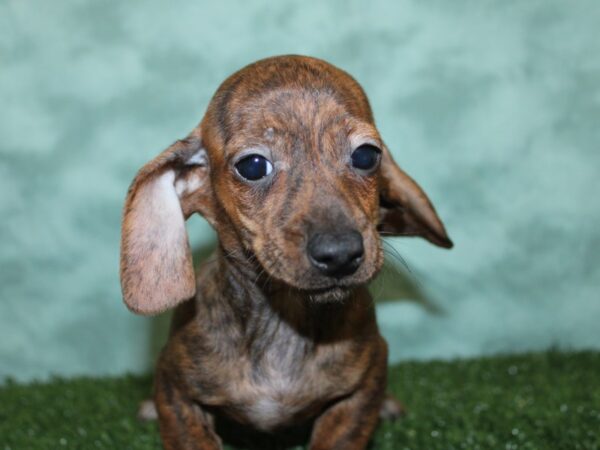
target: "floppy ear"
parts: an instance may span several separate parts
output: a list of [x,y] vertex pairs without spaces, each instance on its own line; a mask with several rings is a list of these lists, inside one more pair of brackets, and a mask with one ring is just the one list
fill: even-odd
[[393,160],[389,150],[384,146],[382,154],[380,190],[380,222],[378,228],[381,232],[387,235],[406,236],[420,236],[434,244],[446,248],[450,248],[454,245],[447,235],[446,231],[433,206],[425,193],[415,181],[399,168]]
[[134,179],[127,194],[122,224],[120,271],[121,284],[124,300],[129,309],[139,314],[148,315],[157,314],[194,296],[196,291],[194,272],[191,253],[184,222],[193,212],[201,212],[212,224],[214,217],[214,202],[210,185],[208,158],[199,138],[189,137],[175,143],[153,160],[143,166]]

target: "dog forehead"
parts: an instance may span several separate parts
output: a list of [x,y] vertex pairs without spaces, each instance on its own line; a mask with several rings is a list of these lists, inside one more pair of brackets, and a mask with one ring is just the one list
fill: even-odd
[[308,57],[291,55],[269,58],[255,62],[235,73],[223,82],[212,99],[203,122],[204,133],[213,135],[221,145],[228,143],[240,129],[246,129],[261,122],[283,120],[294,118],[296,123],[301,124],[310,118],[312,110],[326,107],[338,111],[332,115],[344,114],[367,123],[373,123],[372,113],[366,95],[358,83],[347,73],[324,61]]
[[266,91],[262,95],[249,98],[232,113],[231,121],[236,125],[236,134],[243,132],[259,135],[267,139],[273,138],[276,134],[301,135],[308,136],[317,130],[324,132],[333,128],[349,129],[352,123],[357,121],[345,105],[340,103],[330,92],[308,87],[286,87]]
[[241,106],[232,120],[235,125],[235,132],[223,147],[219,151],[228,159],[234,155],[252,148],[276,151],[280,156],[284,154],[300,156],[307,156],[311,154],[328,155],[335,158],[347,150],[349,145],[353,147],[365,142],[381,146],[378,132],[374,124],[356,118],[342,105],[337,100],[326,93],[307,90],[298,91],[278,90],[267,92],[259,99]]

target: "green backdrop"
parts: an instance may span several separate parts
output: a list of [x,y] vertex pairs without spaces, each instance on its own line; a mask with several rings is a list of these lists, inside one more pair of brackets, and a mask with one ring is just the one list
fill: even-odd
[[[321,57],[349,71],[362,83],[370,97],[379,128],[400,163],[429,193],[457,246],[450,253],[413,239],[390,241],[411,268],[387,269],[372,288],[379,300],[379,322],[391,345],[391,359],[452,357],[553,347],[600,348],[600,7],[598,1],[352,1],[180,1],[162,2],[1,0],[0,15],[0,375],[28,379],[57,374],[100,374],[147,371],[163,338],[165,320],[136,317],[122,305],[118,280],[118,247],[121,207],[127,187],[137,169],[178,137],[183,137],[200,119],[211,95],[225,77],[251,61],[274,54],[297,53]],[[210,228],[198,217],[188,223],[196,253],[203,254],[214,244]]]

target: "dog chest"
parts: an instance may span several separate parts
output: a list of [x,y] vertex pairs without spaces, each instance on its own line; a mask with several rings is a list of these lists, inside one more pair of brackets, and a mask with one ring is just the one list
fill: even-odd
[[[249,359],[238,365],[238,370],[232,369],[233,375],[227,388],[229,401],[225,412],[237,420],[264,431],[271,431],[299,420],[308,419],[318,414],[332,399],[349,394],[358,382],[358,378],[351,372],[345,376],[339,372],[331,372],[332,356],[325,365],[317,352],[294,360],[287,357],[288,353],[281,354],[281,351],[267,351],[261,359],[253,361]],[[290,355],[295,353],[290,350]]]

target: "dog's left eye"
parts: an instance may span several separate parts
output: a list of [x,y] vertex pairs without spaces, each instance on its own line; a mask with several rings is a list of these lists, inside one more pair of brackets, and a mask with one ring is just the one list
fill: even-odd
[[271,173],[273,169],[272,163],[267,159],[261,155],[257,154],[252,154],[245,157],[236,163],[235,167],[240,176],[251,181],[255,181],[265,177]]
[[363,144],[355,149],[351,156],[352,164],[353,167],[364,171],[368,171],[374,169],[379,162],[381,153],[380,149],[372,145],[368,144]]

